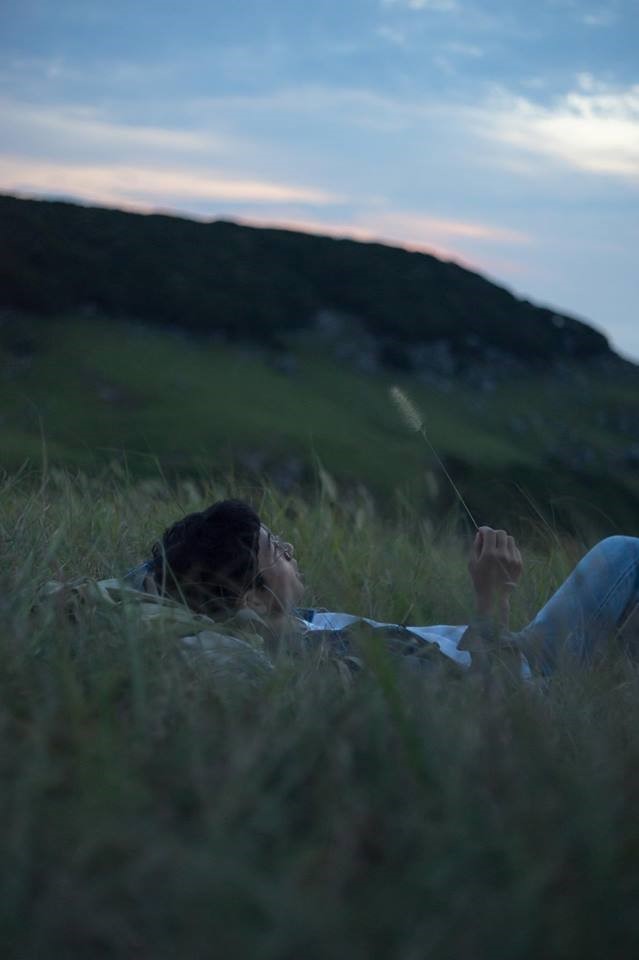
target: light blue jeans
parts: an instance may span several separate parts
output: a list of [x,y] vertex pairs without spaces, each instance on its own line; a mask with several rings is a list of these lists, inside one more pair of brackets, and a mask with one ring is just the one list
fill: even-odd
[[[563,664],[591,664],[607,653],[618,631],[639,601],[639,537],[613,536],[601,541],[585,555],[562,585],[544,606],[530,624],[516,635],[520,647],[533,669],[547,675],[555,671]],[[630,632],[624,647],[630,655],[639,659],[639,643],[632,643]]]

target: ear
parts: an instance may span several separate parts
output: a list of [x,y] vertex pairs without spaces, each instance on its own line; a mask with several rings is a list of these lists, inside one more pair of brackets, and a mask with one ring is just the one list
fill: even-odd
[[269,599],[265,592],[255,588],[251,588],[245,592],[241,600],[241,606],[250,609],[261,617],[268,615],[270,608]]

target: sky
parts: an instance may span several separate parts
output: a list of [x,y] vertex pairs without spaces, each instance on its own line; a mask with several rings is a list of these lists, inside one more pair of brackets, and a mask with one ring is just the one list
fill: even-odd
[[458,261],[527,298],[593,323],[623,355],[639,360],[639,0],[196,0],[0,0],[0,192],[64,198],[148,212],[160,209],[208,219],[221,218],[387,242]]

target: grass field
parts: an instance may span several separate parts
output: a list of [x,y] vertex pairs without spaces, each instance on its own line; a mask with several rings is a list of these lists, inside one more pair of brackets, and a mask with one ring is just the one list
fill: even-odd
[[[169,475],[225,475],[235,466],[257,478],[272,477],[283,487],[311,486],[319,464],[351,491],[363,483],[382,505],[399,489],[437,517],[450,506],[450,492],[427,449],[406,431],[388,397],[389,386],[397,380],[421,408],[432,442],[451,465],[480,521],[495,522],[491,514],[495,501],[512,524],[531,515],[530,498],[552,526],[565,525],[574,512],[602,531],[637,529],[639,482],[636,468],[621,461],[635,434],[627,433],[639,416],[637,379],[580,373],[564,380],[540,375],[504,384],[490,394],[462,387],[448,392],[393,374],[366,376],[336,363],[325,347],[304,342],[292,345],[298,368],[292,376],[276,371],[266,356],[226,345],[188,339],[155,329],[85,317],[52,322],[20,320],[20,333],[0,326],[0,397],[1,467],[14,471],[26,460],[41,464],[44,450],[49,463],[95,472],[114,459],[136,477],[155,475],[158,459]],[[588,462],[578,461],[587,447]],[[574,470],[568,461],[577,456]]]
[[[6,476],[0,490],[0,637],[2,665],[0,672],[0,941],[6,958],[249,958],[253,960],[420,960],[424,958],[627,958],[639,950],[639,675],[635,665],[615,658],[599,671],[558,678],[546,690],[505,675],[488,695],[472,677],[406,676],[382,660],[348,685],[332,664],[307,656],[282,655],[271,678],[257,690],[221,678],[205,662],[189,659],[176,639],[148,630],[117,610],[89,610],[70,624],[53,605],[37,603],[39,585],[48,579],[115,575],[145,556],[158,531],[182,514],[229,493],[250,498],[272,527],[292,538],[310,585],[308,603],[413,622],[465,622],[471,604],[465,570],[466,543],[453,524],[434,527],[402,496],[381,514],[363,492],[336,504],[325,489],[314,497],[282,496],[271,489],[203,479],[168,485],[159,477],[131,481],[117,464],[93,478],[59,470]],[[524,545],[527,578],[517,597],[515,627],[536,610],[587,546],[543,527]]]

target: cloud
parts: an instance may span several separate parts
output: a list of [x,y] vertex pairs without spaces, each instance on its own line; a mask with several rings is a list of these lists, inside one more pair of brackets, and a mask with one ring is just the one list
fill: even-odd
[[522,265],[501,255],[499,247],[531,243],[533,238],[520,232],[486,223],[434,217],[400,210],[374,210],[362,208],[354,210],[348,219],[337,220],[330,216],[316,218],[300,215],[263,216],[256,211],[249,211],[241,218],[233,217],[236,221],[253,225],[289,229],[313,234],[353,239],[363,242],[384,243],[411,251],[430,254],[444,260],[451,260],[471,270],[499,274],[517,275],[522,272]]
[[441,11],[445,12],[454,10],[458,8],[458,3],[454,0],[407,0],[407,5],[410,9],[417,10],[426,10]]
[[200,118],[240,118],[248,124],[256,118],[270,117],[274,125],[280,118],[296,118],[296,123],[318,130],[323,125],[345,124],[350,131],[355,127],[384,134],[410,130],[434,116],[448,117],[448,106],[444,101],[435,99],[418,101],[387,95],[365,87],[333,87],[322,85],[287,86],[261,95],[235,95],[200,98],[192,101],[188,109]]
[[5,98],[0,101],[0,118],[5,131],[5,144],[8,130],[19,135],[28,130],[29,134],[44,137],[48,147],[57,141],[66,147],[74,143],[81,143],[83,147],[108,148],[118,151],[124,148],[190,153],[227,151],[229,145],[228,141],[204,131],[192,131],[158,127],[151,125],[133,125],[115,122],[105,118],[94,108],[82,106],[49,106],[45,109]]
[[523,244],[530,242],[531,238],[522,232],[489,224],[472,221],[441,218],[398,211],[374,213],[371,219],[375,222],[377,229],[383,230],[386,235],[392,234],[423,243],[454,239],[464,239],[496,243]]
[[639,182],[639,85],[616,89],[600,84],[589,74],[582,74],[577,79],[576,87],[550,105],[543,105],[527,98],[501,93],[471,118],[476,130],[485,136],[531,154],[541,155],[562,165],[595,174],[615,176]]
[[[86,67],[75,59],[58,55],[50,56],[23,56],[6,56],[0,64],[0,82],[8,89],[24,89],[33,81],[42,88],[42,82],[53,83],[64,82],[75,86],[80,90],[87,79]],[[143,63],[111,58],[107,59],[91,58],[91,81],[95,82],[96,78],[108,79],[112,88],[120,84],[149,86],[157,89],[158,84],[174,82],[176,77],[177,69],[174,61],[161,60]]]
[[258,215],[251,215],[246,217],[232,217],[236,222],[256,226],[286,229],[317,235],[351,239],[363,242],[387,244],[416,252],[426,253],[444,260],[452,260],[472,270],[482,269],[484,265],[478,261],[467,258],[458,251],[437,243],[433,236],[430,241],[422,237],[414,239],[395,233],[382,218],[354,216],[351,221],[319,220],[301,216],[287,217],[265,218]]
[[396,28],[390,27],[386,25],[382,25],[376,29],[376,35],[382,39],[395,46],[405,46],[407,37],[405,32]]
[[484,56],[484,51],[480,47],[476,45],[458,42],[450,42],[445,45],[445,49],[450,53],[464,57],[476,59],[480,58]]
[[616,19],[613,11],[607,8],[602,8],[597,10],[593,10],[582,13],[579,17],[580,22],[587,26],[595,28],[605,28],[610,26],[614,23]]
[[459,7],[457,0],[382,0],[382,6],[387,8],[392,7],[399,7],[417,11],[450,12],[457,10]]
[[271,204],[288,204],[301,203],[316,206],[324,206],[341,202],[341,198],[319,189],[252,179],[238,179],[222,175],[218,176],[201,170],[167,169],[128,165],[82,165],[41,161],[16,157],[2,157],[0,161],[0,190],[6,192],[29,193],[77,197],[86,201],[146,210],[170,206],[181,201],[224,202]]

